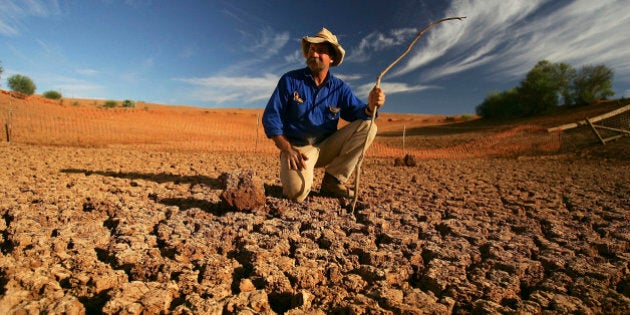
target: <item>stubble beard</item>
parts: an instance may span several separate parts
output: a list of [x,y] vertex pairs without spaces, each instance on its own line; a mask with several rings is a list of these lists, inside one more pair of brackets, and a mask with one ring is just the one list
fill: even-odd
[[316,73],[320,73],[322,71],[326,68],[324,63],[319,59],[311,57],[307,59],[306,63],[312,71]]

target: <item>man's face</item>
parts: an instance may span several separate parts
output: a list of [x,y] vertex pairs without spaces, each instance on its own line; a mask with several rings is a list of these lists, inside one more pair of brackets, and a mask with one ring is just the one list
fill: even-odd
[[330,45],[326,43],[313,43],[309,45],[309,49],[306,62],[308,66],[313,72],[318,73],[325,70],[328,70],[332,62],[331,55],[332,54]]

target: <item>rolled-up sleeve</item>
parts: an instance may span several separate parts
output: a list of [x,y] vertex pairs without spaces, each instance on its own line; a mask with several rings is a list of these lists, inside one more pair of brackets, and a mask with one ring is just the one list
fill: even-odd
[[287,95],[281,91],[286,90],[285,78],[283,76],[280,80],[277,86],[271,96],[267,104],[263,113],[262,122],[263,126],[266,136],[270,138],[274,136],[281,135],[283,134],[283,122],[281,114],[283,110],[284,104],[286,104],[286,100],[283,100],[281,95]]
[[342,83],[342,97],[345,109],[342,113],[341,117],[345,120],[351,122],[359,119],[364,120],[370,120],[372,116],[366,115],[365,111],[367,104],[362,101],[355,95],[351,89],[346,83]]

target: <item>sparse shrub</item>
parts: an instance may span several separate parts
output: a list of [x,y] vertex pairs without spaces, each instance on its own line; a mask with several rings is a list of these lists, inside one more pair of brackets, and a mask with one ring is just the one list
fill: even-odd
[[569,86],[576,74],[575,69],[570,65],[563,63],[552,63],[546,60],[542,60],[537,63],[527,74],[524,80],[521,81],[520,85],[517,89],[521,116],[535,116],[546,112],[558,106],[559,100],[559,96],[563,95],[566,104],[570,103],[570,97]]
[[43,93],[43,96],[48,99],[57,100],[61,99],[62,96],[61,93],[58,92],[53,90],[51,90]]
[[485,118],[502,119],[513,117],[517,117],[521,115],[521,110],[519,106],[519,94],[517,88],[513,88],[503,92],[495,92],[487,95],[483,103],[477,106],[476,109],[477,114]]
[[32,80],[28,77],[17,74],[8,78],[9,88],[14,91],[27,95],[33,95],[36,89],[36,87]]
[[103,106],[106,108],[114,108],[118,106],[116,105],[118,105],[116,101],[112,100],[107,100],[104,104]]
[[461,114],[461,118],[463,121],[467,121],[472,119],[473,117],[473,115],[469,114],[463,114],[462,116]]
[[136,106],[135,102],[131,100],[124,100],[122,103],[122,107],[127,108],[135,108]]
[[484,118],[513,118],[539,115],[554,110],[558,105],[560,95],[564,100],[566,106],[587,105],[613,95],[612,87],[613,71],[604,65],[594,66],[585,66],[578,72],[571,65],[563,63],[552,63],[545,60],[540,60],[521,82],[519,86],[504,92],[488,94],[484,102],[476,107],[477,114]]
[[81,106],[80,105],[78,101],[74,101],[73,104],[73,106],[77,107]]
[[588,65],[581,68],[576,78],[573,82],[573,86],[575,97],[575,105],[580,106],[591,104],[598,100],[605,100],[607,97],[615,95],[612,89],[612,83],[614,74],[613,70],[608,68],[604,65],[592,66],[593,65]]

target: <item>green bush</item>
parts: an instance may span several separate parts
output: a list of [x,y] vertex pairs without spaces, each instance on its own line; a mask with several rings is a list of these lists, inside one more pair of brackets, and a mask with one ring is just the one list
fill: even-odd
[[591,104],[598,100],[605,100],[607,97],[615,95],[612,89],[612,84],[614,73],[612,69],[610,69],[603,65],[594,66],[590,65],[582,67],[573,83],[573,87],[575,96],[575,105],[580,106]]
[[114,108],[118,106],[117,101],[111,100],[107,100],[104,105],[105,108]]
[[33,95],[36,89],[36,87],[32,80],[28,77],[17,74],[8,78],[9,88],[14,91],[28,95]]
[[518,88],[518,94],[521,116],[535,116],[546,112],[558,106],[559,100],[559,96],[563,96],[565,103],[570,103],[570,95],[569,86],[576,75],[576,71],[571,65],[563,63],[552,63],[546,60],[542,60],[537,63],[527,74],[524,80],[522,80]]
[[521,107],[519,104],[519,93],[516,87],[503,92],[497,92],[488,94],[485,99],[484,102],[476,107],[476,113],[480,116],[486,118],[490,118],[505,119],[522,115]]
[[127,108],[135,108],[136,105],[134,101],[130,100],[124,100],[122,103],[122,107]]
[[57,100],[61,99],[62,96],[61,93],[60,93],[56,91],[51,90],[43,93],[43,96],[48,99]]
[[562,97],[565,105],[569,106],[590,104],[597,100],[604,99],[614,94],[612,87],[613,71],[605,66],[585,66],[578,72],[571,65],[563,63],[552,63],[543,59],[535,65],[521,82],[519,86],[503,92],[488,94],[483,103],[476,107],[476,113],[484,118],[513,118],[539,115],[554,110],[559,104],[559,98]]

